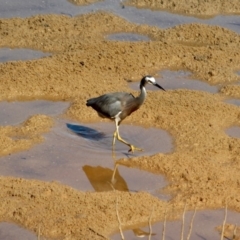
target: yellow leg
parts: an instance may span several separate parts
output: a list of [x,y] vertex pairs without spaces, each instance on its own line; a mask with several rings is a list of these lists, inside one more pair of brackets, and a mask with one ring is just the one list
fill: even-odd
[[122,139],[120,135],[118,133],[117,138],[118,140],[123,143],[129,146],[130,147],[129,152],[134,152],[135,150],[138,151],[143,151],[143,149],[137,147],[127,142],[123,139]]
[[115,142],[117,135],[117,130],[116,130],[113,135],[112,148],[112,156],[115,160]]
[[119,128],[117,120],[115,120],[116,126],[116,130],[113,135],[113,153],[114,151],[115,139],[117,138],[119,141],[125,144],[130,147],[129,152],[134,152],[135,150],[138,151],[144,151],[140,148],[138,148],[131,144],[127,142],[123,139],[121,137],[119,133]]
[[112,177],[111,179],[111,183],[114,184],[116,183],[115,175],[118,167],[118,164],[115,164],[115,165]]

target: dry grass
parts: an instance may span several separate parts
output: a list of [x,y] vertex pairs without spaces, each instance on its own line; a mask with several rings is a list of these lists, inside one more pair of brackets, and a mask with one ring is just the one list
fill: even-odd
[[[121,239],[124,240],[126,240],[125,239],[122,228],[122,224],[120,218],[118,208],[118,198],[117,196],[116,203],[116,213],[119,225],[119,231],[121,235]],[[152,231],[152,220],[154,212],[154,205],[153,207],[148,221],[149,229],[148,240],[151,240],[152,235],[154,235]],[[162,240],[165,240],[166,231],[167,215],[167,209],[165,209],[164,218],[163,228],[162,235]],[[190,225],[187,237],[187,240],[190,240],[193,224],[196,213],[196,207],[193,214],[193,215],[191,219]],[[185,220],[186,206],[187,206],[186,204],[183,211],[182,220],[182,225],[181,236],[181,240],[185,239],[184,238],[184,230]]]
[[190,240],[191,235],[192,231],[193,224],[196,213],[197,208],[195,208],[191,221],[189,231],[188,233],[187,240]]
[[227,215],[227,204],[226,202],[225,211],[225,215],[222,227],[221,238],[221,240],[223,240],[224,236],[224,232],[226,223]]
[[[152,229],[152,220],[154,212],[154,205],[153,207],[150,214],[148,222],[149,229],[148,240],[151,240],[152,235],[154,235]],[[195,216],[196,216],[197,208],[195,208],[191,219],[189,229],[188,231],[186,240],[190,240],[192,232]],[[118,207],[118,199],[117,197],[116,204],[116,212],[119,225],[119,230],[121,235],[121,239],[124,240],[125,240],[124,233],[123,235],[122,225],[119,214]],[[220,239],[223,240],[225,236],[224,235],[225,228],[226,226],[227,214],[228,208],[227,210],[227,205],[226,203],[225,209],[225,213],[222,227],[220,233],[222,234],[221,235]],[[184,238],[185,217],[186,209],[187,209],[187,205],[185,205],[184,208],[182,216],[182,221],[181,236],[181,240],[185,239]],[[167,214],[167,209],[165,209],[163,226],[162,235],[162,240],[165,240],[166,234]],[[233,231],[232,238],[227,238],[230,240],[238,240],[240,239],[237,235],[237,229],[238,231],[237,225],[235,225]]]
[[147,239],[151,240],[152,232],[152,224],[151,226],[152,217],[154,210],[154,206],[153,206],[149,219],[149,238]]
[[233,232],[233,240],[235,240],[237,238],[236,233],[237,229],[237,225],[235,225]]
[[162,235],[162,240],[165,240],[166,224],[167,210],[166,208],[165,210],[164,217],[164,221]]
[[186,208],[186,204],[185,204],[183,213],[182,218],[182,223],[181,236],[181,240],[185,239],[184,238],[184,231],[185,217]]
[[121,239],[124,240],[125,240],[124,235],[122,229],[122,225],[119,214],[118,207],[118,198],[117,196],[116,203],[116,213],[119,225],[119,230],[121,235]]

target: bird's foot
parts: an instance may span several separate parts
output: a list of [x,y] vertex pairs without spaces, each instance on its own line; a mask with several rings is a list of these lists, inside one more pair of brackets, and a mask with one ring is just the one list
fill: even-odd
[[128,152],[132,152],[133,153],[135,151],[143,151],[143,149],[133,146],[135,145],[130,145],[130,148]]

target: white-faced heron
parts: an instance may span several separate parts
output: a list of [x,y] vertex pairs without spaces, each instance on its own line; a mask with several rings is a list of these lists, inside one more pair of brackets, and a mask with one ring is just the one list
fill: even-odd
[[135,97],[132,94],[124,92],[118,92],[105,94],[95,98],[88,99],[86,105],[91,107],[96,110],[99,116],[103,118],[108,118],[115,121],[116,129],[113,135],[112,147],[114,151],[115,140],[116,138],[123,143],[130,147],[129,152],[134,152],[135,149],[140,151],[143,149],[138,148],[121,138],[119,132],[119,126],[122,121],[128,116],[139,108],[143,104],[147,94],[146,92],[145,85],[148,83],[153,85],[165,91],[166,90],[157,84],[155,78],[151,76],[146,76],[141,79],[140,84],[140,92],[139,96]]

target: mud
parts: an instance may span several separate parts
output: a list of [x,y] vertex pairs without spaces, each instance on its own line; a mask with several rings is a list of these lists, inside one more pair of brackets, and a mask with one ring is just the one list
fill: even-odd
[[153,10],[163,10],[181,14],[196,16],[200,18],[208,18],[213,17],[216,15],[223,14],[221,15],[228,14],[240,14],[240,8],[238,0],[231,1],[231,3],[227,3],[227,2],[223,0],[214,1],[208,0],[199,2],[193,1],[195,0],[187,1],[180,1],[170,0],[172,1],[164,0],[160,1],[148,0],[127,0],[129,1],[125,1],[127,5],[130,5],[135,6],[141,8],[149,8]]
[[44,115],[34,115],[21,124],[17,126],[4,126],[0,127],[1,136],[0,139],[1,144],[0,151],[0,156],[2,156],[10,154],[15,152],[18,151],[26,150],[30,148],[34,145],[43,141],[42,133],[49,131],[52,126],[53,126],[53,122],[51,118]]
[[103,0],[68,0],[71,2],[78,5],[87,5],[97,2],[101,1]]
[[[106,239],[118,230],[119,224],[116,211],[120,214],[123,229],[130,228],[139,224],[147,224],[154,205],[153,222],[163,220],[165,209],[168,209],[168,221],[180,218],[185,204],[189,205],[187,210],[224,208],[226,203],[231,210],[240,211],[239,183],[240,155],[240,139],[226,134],[225,130],[232,126],[240,126],[240,110],[238,106],[224,102],[229,97],[239,98],[239,87],[236,83],[240,80],[239,72],[240,60],[240,35],[226,28],[198,23],[183,24],[163,29],[153,25],[137,24],[110,12],[98,11],[74,16],[56,14],[45,14],[22,18],[0,18],[0,47],[5,48],[27,48],[49,53],[51,56],[33,60],[0,63],[0,101],[46,100],[67,101],[72,105],[63,113],[65,118],[83,123],[106,122],[97,116],[96,112],[85,106],[86,99],[108,92],[117,91],[126,91],[139,94],[129,88],[129,81],[138,82],[145,73],[157,76],[159,71],[164,69],[190,71],[193,77],[211,85],[223,85],[219,93],[211,93],[188,89],[178,89],[163,91],[149,91],[145,104],[136,112],[125,120],[124,124],[163,129],[174,138],[174,147],[170,153],[155,153],[150,156],[142,156],[134,155],[116,160],[119,165],[139,169],[164,176],[169,183],[162,191],[171,196],[170,201],[162,200],[145,191],[133,192],[126,192],[115,190],[105,192],[83,192],[59,182],[4,176],[0,178],[1,196],[0,217],[1,221],[16,223],[36,233],[41,227],[41,236],[54,239]],[[27,116],[17,125],[8,124],[0,127],[0,156],[14,155],[19,150],[24,154],[44,140],[43,134],[51,132],[56,121],[52,116],[35,114],[31,117]],[[108,35],[121,32],[147,35],[151,40],[133,42],[127,41],[107,40]],[[53,155],[51,160],[56,163],[58,155]],[[38,160],[33,157],[33,163]]]

